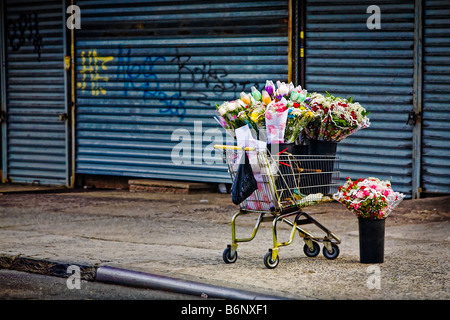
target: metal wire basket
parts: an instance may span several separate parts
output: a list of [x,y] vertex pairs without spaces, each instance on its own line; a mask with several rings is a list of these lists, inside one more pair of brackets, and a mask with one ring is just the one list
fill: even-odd
[[[332,155],[294,155],[287,153],[272,155],[266,150],[248,150],[247,152],[255,178],[258,183],[258,189],[248,198],[239,205],[242,210],[281,212],[285,209],[293,206],[304,207],[331,200],[330,195],[337,191],[339,184],[338,156]],[[231,176],[234,182],[237,169],[244,151],[240,149],[225,149],[224,156]]]
[[[304,243],[304,254],[309,257],[316,257],[320,251],[319,243],[323,243],[323,255],[330,260],[338,258],[340,238],[307,213],[301,209],[305,207],[332,200],[331,194],[335,193],[339,186],[339,172],[338,167],[339,157],[335,155],[295,155],[284,152],[277,154],[272,154],[265,149],[260,150],[250,147],[242,148],[234,146],[226,146],[216,145],[215,148],[223,150],[224,159],[227,164],[231,177],[235,182],[236,174],[245,152],[247,153],[258,188],[245,200],[239,204],[240,209],[231,219],[232,243],[223,251],[223,258],[226,263],[232,263],[236,262],[238,255],[237,251],[238,243],[250,241],[254,239],[262,222],[272,222],[273,246],[264,257],[264,263],[267,268],[275,268],[279,262],[279,248],[291,244],[297,230]],[[260,213],[250,238],[237,238],[236,233],[236,219],[241,215],[253,212]],[[292,227],[288,241],[279,242],[277,232],[277,224],[280,221]],[[300,226],[307,224],[313,224],[326,234],[322,237],[316,236]],[[289,217],[296,217],[292,222]]]

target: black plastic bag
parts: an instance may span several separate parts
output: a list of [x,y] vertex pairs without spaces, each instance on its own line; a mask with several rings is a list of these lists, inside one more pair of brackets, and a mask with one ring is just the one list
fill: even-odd
[[249,197],[258,188],[256,179],[254,177],[251,165],[250,165],[247,153],[243,150],[244,163],[241,158],[239,166],[234,180],[232,186],[231,191],[231,195],[233,203],[237,205],[239,204]]

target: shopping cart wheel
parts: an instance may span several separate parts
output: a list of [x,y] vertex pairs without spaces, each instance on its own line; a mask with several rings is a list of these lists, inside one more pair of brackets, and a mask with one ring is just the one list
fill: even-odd
[[311,257],[316,257],[320,252],[320,247],[318,243],[316,242],[312,242],[313,244],[313,249],[311,250],[307,244],[304,245],[303,250],[306,256]]
[[231,249],[232,248],[228,247],[224,250],[223,254],[223,258],[224,262],[228,264],[235,263],[238,257],[237,251],[236,250],[233,256],[231,254]]
[[331,254],[324,245],[323,250],[323,254],[326,258],[331,260],[335,259],[339,256],[340,250],[339,252],[339,247],[335,244],[333,243],[331,244],[332,250]]
[[272,252],[270,249],[269,252],[266,253],[264,257],[264,263],[267,268],[272,269],[276,268],[279,262],[279,259],[278,255],[274,261],[272,258]]

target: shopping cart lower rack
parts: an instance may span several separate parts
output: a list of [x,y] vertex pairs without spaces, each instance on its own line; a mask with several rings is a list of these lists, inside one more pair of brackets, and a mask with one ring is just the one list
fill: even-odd
[[[238,257],[237,251],[238,243],[254,240],[261,223],[272,222],[273,245],[264,257],[264,263],[267,268],[276,268],[279,263],[279,248],[291,244],[297,231],[305,243],[303,250],[307,257],[316,257],[320,252],[319,242],[323,244],[323,255],[328,259],[338,258],[340,238],[301,209],[305,207],[332,200],[330,195],[337,191],[339,185],[338,156],[332,155],[294,155],[284,152],[273,154],[266,150],[257,150],[251,147],[243,148],[232,146],[215,145],[216,150],[221,148],[231,176],[234,182],[242,154],[246,151],[259,188],[254,193],[239,205],[240,209],[232,218],[231,223],[232,243],[223,251],[223,258],[226,263],[235,263]],[[250,213],[258,213],[259,216],[250,238],[236,238],[236,220],[239,216]],[[285,242],[279,242],[277,235],[277,224],[281,221],[291,226],[290,238]],[[321,237],[316,236],[300,227],[307,224],[313,224],[323,231],[325,235]]]

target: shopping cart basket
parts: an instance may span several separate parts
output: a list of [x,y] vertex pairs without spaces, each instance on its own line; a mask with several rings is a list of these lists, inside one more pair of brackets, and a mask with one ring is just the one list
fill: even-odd
[[[277,154],[271,154],[267,149],[259,150],[251,147],[241,148],[242,147],[216,145],[215,149],[222,149],[224,159],[228,166],[229,172],[234,181],[243,153],[247,152],[252,168],[254,176],[258,184],[258,188],[253,194],[240,204],[240,209],[232,218],[231,223],[232,243],[223,251],[223,258],[226,263],[235,263],[238,256],[237,251],[238,243],[254,240],[261,223],[272,222],[273,245],[264,257],[264,263],[266,267],[271,269],[277,267],[279,260],[278,252],[280,247],[291,244],[297,231],[305,243],[303,250],[307,257],[316,257],[320,252],[319,242],[323,244],[323,255],[328,259],[338,258],[340,238],[301,209],[305,207],[332,200],[330,195],[337,191],[339,184],[338,157],[334,155],[294,155],[284,152]],[[236,220],[241,214],[260,213],[250,238],[236,238]],[[279,243],[277,235],[277,225],[280,220],[292,227],[288,241]],[[300,227],[307,224],[314,224],[326,234],[322,237],[318,237]]]

